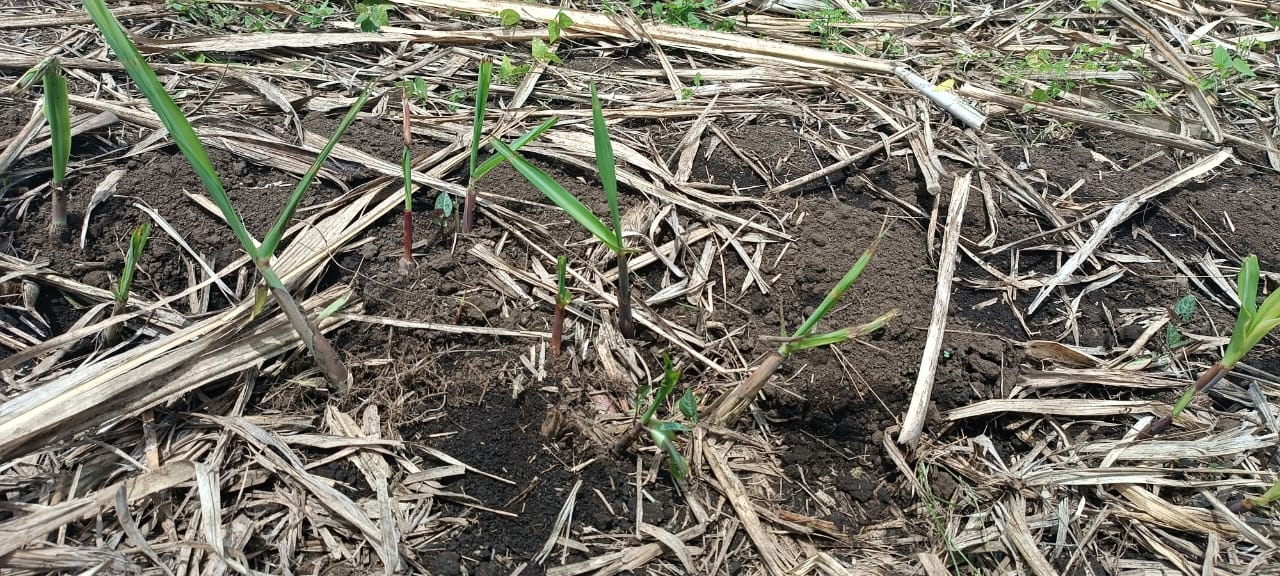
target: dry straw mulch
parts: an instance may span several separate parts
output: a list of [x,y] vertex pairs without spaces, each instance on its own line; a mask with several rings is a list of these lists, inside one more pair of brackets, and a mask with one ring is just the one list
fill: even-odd
[[[1232,514],[1218,498],[1224,489],[1259,494],[1275,480],[1277,377],[1252,370],[1217,391],[1237,401],[1234,415],[1193,406],[1182,424],[1192,432],[1141,442],[1077,435],[1078,425],[1168,412],[1154,393],[1117,399],[1111,392],[1178,388],[1181,374],[1211,359],[1222,338],[1204,336],[1174,358],[1151,358],[1143,347],[1169,320],[1151,318],[1142,339],[1125,350],[1082,350],[1051,342],[1022,342],[1042,371],[1026,372],[1006,396],[950,411],[929,428],[925,418],[956,260],[978,261],[1004,291],[1037,294],[1029,315],[1062,285],[1093,290],[1117,279],[1123,268],[1095,266],[1114,229],[1157,197],[1249,152],[1280,172],[1278,65],[1274,53],[1236,47],[1279,40],[1274,5],[1248,0],[1199,3],[1111,0],[1095,11],[1064,2],[956,3],[932,11],[864,9],[844,1],[720,1],[705,21],[738,18],[733,32],[697,30],[639,19],[626,9],[477,0],[392,0],[399,18],[377,33],[359,33],[345,11],[322,29],[251,33],[193,28],[160,3],[115,6],[182,105],[200,108],[209,119],[198,127],[208,146],[297,175],[326,139],[303,129],[298,112],[341,109],[365,82],[379,80],[371,114],[395,116],[396,81],[412,76],[463,89],[474,85],[474,62],[545,36],[542,25],[562,9],[574,20],[559,48],[583,51],[625,45],[662,57],[658,68],[625,67],[610,76],[537,64],[514,89],[501,89],[495,136],[508,139],[553,114],[563,125],[528,152],[569,166],[592,167],[586,83],[601,82],[611,119],[661,120],[686,126],[689,134],[674,159],[656,158],[645,142],[618,128],[619,181],[650,200],[628,229],[645,230],[673,204],[690,216],[681,247],[706,256],[663,288],[656,300],[697,297],[710,281],[715,251],[762,245],[793,241],[773,220],[744,218],[728,207],[756,200],[689,184],[689,171],[710,118],[732,121],[762,114],[802,115],[827,125],[856,108],[882,143],[862,150],[831,138],[818,142],[839,164],[771,188],[783,192],[885,152],[907,157],[936,200],[931,212],[903,201],[903,210],[926,219],[941,281],[914,401],[883,445],[917,499],[914,505],[851,537],[828,523],[771,507],[770,479],[783,475],[761,432],[698,427],[689,446],[698,478],[685,494],[691,524],[679,533],[642,523],[635,539],[578,564],[546,566],[553,574],[718,573],[731,554],[744,573],[1275,574],[1278,525],[1261,514]],[[4,573],[315,573],[315,557],[389,573],[424,569],[419,550],[468,528],[467,517],[442,515],[440,501],[500,514],[443,482],[462,475],[487,473],[456,457],[390,436],[380,412],[253,415],[245,407],[262,380],[280,378],[299,342],[277,310],[249,322],[252,299],[208,315],[184,316],[173,304],[214,288],[229,291],[246,259],[211,268],[186,291],[155,302],[135,298],[128,316],[104,317],[110,294],[51,272],[46,263],[0,258],[5,305],[31,305],[34,290],[53,290],[91,304],[80,323],[62,335],[41,335],[34,307],[28,324],[0,327],[0,401],[0,566]],[[1066,124],[1154,141],[1182,154],[1185,167],[1114,203],[1069,207],[1042,196],[1027,176],[994,154],[988,117],[1043,128]],[[147,134],[129,155],[164,144],[160,122],[129,86],[80,7],[67,2],[12,3],[0,10],[0,68],[11,78],[55,52],[74,81],[92,87],[73,99],[79,132],[124,125]],[[317,284],[326,263],[399,205],[394,160],[342,145],[333,156],[382,175],[297,222],[276,267],[314,313],[347,296],[343,287]],[[1006,245],[962,239],[959,226],[967,195],[1009,194],[1040,218],[1049,232]],[[600,330],[597,357],[604,371],[624,379],[643,372],[633,345],[609,333],[610,271],[582,268],[579,280],[594,289],[571,312]],[[416,161],[415,183],[460,196],[463,187],[444,178],[465,162],[469,115],[440,107],[416,130],[452,145]],[[472,248],[511,299],[551,302],[554,274],[505,261],[488,246]],[[749,361],[705,354],[709,343],[641,307],[636,320],[711,373],[732,376]],[[1020,275],[997,266],[1027,244],[1069,237],[1073,256],[1047,277]],[[1210,295],[1230,299],[1231,253],[1217,246],[1202,262],[1178,262]],[[536,253],[539,224],[482,197],[484,213]],[[342,460],[356,467],[369,495],[352,500],[314,470]],[[3,144],[2,166],[44,150],[48,140],[36,123]],[[113,351],[83,345],[108,326],[123,321],[137,330],[136,343]],[[993,414],[1013,441],[963,434],[964,422]],[[320,323],[326,333],[347,322],[403,322],[364,316],[357,300]],[[540,558],[568,545],[575,489]],[[218,117],[263,118],[288,127],[288,138],[249,130]],[[1228,47],[1255,75],[1234,75],[1214,59],[1214,47]],[[661,266],[677,246],[650,243],[634,266]],[[236,66],[168,58],[176,52],[237,55]],[[1082,55],[1064,67],[1026,68],[1044,53]],[[606,446],[622,423],[596,422],[581,427]],[[21,217],[41,188],[7,199],[7,217]],[[742,529],[751,546],[730,550],[712,532]],[[507,7],[522,15],[524,26],[503,29],[492,16]],[[1207,436],[1193,431],[1230,415],[1241,424]],[[974,168],[972,176],[945,177],[940,158]],[[952,494],[932,493],[938,474],[954,477]],[[324,62],[304,68],[276,64],[314,54]],[[494,337],[540,339],[538,332],[493,330]],[[766,291],[770,280],[753,268],[747,282]],[[252,6],[290,16],[291,8],[266,2]],[[294,375],[292,385],[316,385],[316,374]],[[1225,89],[1203,90],[1204,78],[1224,81]],[[256,535],[275,547],[246,549]],[[911,75],[941,88],[912,87]],[[539,108],[533,94],[563,108]],[[1061,91],[1067,81],[1093,89]],[[1143,114],[1120,113],[1145,102]]]

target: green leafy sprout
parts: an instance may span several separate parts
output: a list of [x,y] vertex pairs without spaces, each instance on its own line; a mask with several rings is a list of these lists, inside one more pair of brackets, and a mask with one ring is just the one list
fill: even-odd
[[390,7],[389,3],[377,1],[371,2],[362,2],[356,5],[356,18],[355,23],[363,33],[376,32],[389,24],[389,16],[388,11]]
[[84,4],[92,19],[139,89],[145,96],[180,150],[185,156],[244,250],[251,258],[267,287],[258,294],[270,291],[327,379],[339,391],[346,391],[351,375],[333,348],[299,307],[271,264],[271,260],[295,211],[323,163],[327,160],[338,140],[353,121],[369,96],[367,89],[357,98],[331,138],[296,186],[276,222],[258,246],[249,234],[215,171],[203,146],[190,123],[165,90],[155,73],[132,44],[123,28],[106,6],[104,0],[85,0]]
[[543,171],[521,157],[510,147],[495,139],[490,143],[499,154],[506,158],[519,173],[580,225],[616,254],[618,265],[618,330],[627,338],[635,337],[635,329],[631,311],[629,274],[627,268],[628,254],[624,244],[619,211],[615,160],[610,139],[595,85],[591,84],[591,93],[593,112],[593,136],[597,167],[601,179],[601,183],[610,211],[612,229],[599,220],[584,204]]
[[557,259],[557,291],[555,297],[555,304],[550,345],[553,356],[560,356],[561,350],[562,336],[566,310],[572,299],[572,295],[568,290],[566,285],[567,269],[567,257],[561,254]]
[[1237,291],[1240,307],[1232,334],[1222,358],[1207,370],[1193,383],[1186,388],[1176,403],[1170,415],[1154,421],[1139,434],[1139,438],[1149,437],[1162,432],[1183,412],[1197,393],[1204,392],[1233,369],[1258,343],[1280,324],[1280,290],[1273,291],[1259,307],[1257,303],[1260,275],[1258,257],[1251,254],[1242,264],[1237,277]]
[[819,321],[833,309],[844,294],[860,276],[872,258],[882,237],[874,241],[826,296],[822,302],[808,317],[802,325],[753,371],[750,377],[718,400],[707,420],[717,424],[726,425],[734,421],[741,412],[756,396],[785,359],[793,353],[818,347],[840,344],[879,330],[891,319],[899,313],[896,308],[863,325],[843,328],[822,334],[812,334]]
[[[150,222],[145,222],[135,227],[131,234],[129,247],[126,253],[125,260],[120,279],[111,286],[111,292],[114,298],[113,309],[113,315],[123,314],[126,310],[136,270],[142,254],[150,237],[152,226]],[[105,342],[109,345],[113,345],[119,341],[121,324],[113,324],[104,333]]]
[[[659,408],[665,404],[667,399],[673,392],[682,374],[673,367],[669,356],[664,356],[664,369],[663,380],[657,390],[652,390],[647,386],[642,386],[637,392],[636,406],[652,393],[650,401],[637,420],[637,426],[647,431],[654,445],[668,454],[668,466],[672,477],[682,482],[688,476],[689,466],[676,445],[675,440],[676,434],[689,431],[688,427],[678,421],[661,420],[656,417]],[[697,424],[697,399],[692,390],[686,388],[677,404],[679,410],[691,424]]]
[[50,237],[60,240],[67,228],[65,180],[69,160],[71,143],[70,112],[67,82],[61,71],[58,60],[54,58],[48,65],[43,74],[44,101],[43,110],[50,129],[52,161]]

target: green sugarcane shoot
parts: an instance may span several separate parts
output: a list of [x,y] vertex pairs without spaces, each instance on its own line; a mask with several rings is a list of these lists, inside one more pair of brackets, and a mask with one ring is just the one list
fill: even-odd
[[465,235],[470,233],[473,225],[476,200],[476,182],[480,179],[477,174],[478,166],[478,156],[487,104],[488,94],[492,76],[492,60],[486,57],[480,61],[475,100],[468,169],[468,181],[462,218],[462,231]]
[[1205,392],[1224,377],[1264,338],[1280,324],[1280,290],[1272,291],[1259,308],[1257,301],[1260,282],[1260,270],[1257,256],[1251,254],[1243,261],[1237,277],[1237,294],[1241,307],[1228,345],[1221,359],[1198,377],[1196,381],[1185,389],[1169,415],[1153,421],[1138,434],[1137,439],[1149,438],[1168,429],[1172,423],[1187,407],[1196,395]]
[[59,62],[56,58],[49,62],[43,76],[44,98],[44,113],[50,129],[52,162],[51,201],[50,238],[60,241],[67,231],[67,218],[65,180],[69,160],[71,136],[69,100],[66,79],[61,72]]
[[557,257],[557,291],[555,297],[555,306],[551,332],[550,346],[553,356],[559,357],[561,351],[563,330],[567,306],[571,303],[572,296],[566,288],[567,259],[563,254]]
[[[134,228],[131,234],[129,247],[126,253],[125,260],[120,279],[111,285],[111,292],[114,298],[112,316],[125,314],[133,281],[141,256],[149,239],[153,227],[148,221]],[[105,343],[109,346],[118,343],[122,325],[118,323],[108,327],[104,334]]]
[[322,335],[309,317],[303,312],[271,265],[271,259],[297,206],[339,139],[369,96],[367,88],[353,105],[347,116],[295,188],[276,224],[259,247],[253,240],[232,203],[202,144],[187,118],[170,97],[152,69],[138,51],[119,22],[107,8],[104,0],[84,0],[85,9],[140,91],[145,96],[161,122],[193,169],[245,252],[250,256],[272,295],[326,378],[338,392],[346,391],[352,377],[334,349]]
[[402,88],[402,114],[403,146],[401,163],[404,191],[402,254],[399,263],[399,268],[402,273],[407,274],[411,273],[417,268],[412,254],[413,236],[414,229],[412,207],[412,156],[411,109],[406,91]]

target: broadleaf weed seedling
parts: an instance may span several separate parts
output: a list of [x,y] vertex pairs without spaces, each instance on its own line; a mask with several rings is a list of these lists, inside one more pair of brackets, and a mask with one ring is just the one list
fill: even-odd
[[106,6],[104,0],[85,0],[84,6],[110,46],[138,88],[144,95],[203,185],[242,247],[250,257],[266,285],[326,378],[339,391],[345,391],[350,381],[350,373],[333,348],[298,305],[270,262],[289,222],[319,170],[368,98],[367,88],[356,100],[326,145],[292,192],[276,223],[258,246],[249,234],[231,201],[203,146],[187,118],[170,97],[152,69],[129,39],[122,26]]
[[[681,372],[673,368],[670,356],[664,356],[664,366],[663,379],[657,390],[652,390],[647,386],[643,386],[638,389],[635,405],[637,409],[637,417],[633,427],[636,431],[643,430],[648,432],[650,438],[657,447],[668,454],[668,466],[672,477],[681,482],[689,475],[689,466],[674,442],[676,434],[689,431],[688,427],[677,421],[656,419],[658,409],[665,404],[681,378]],[[693,424],[697,423],[696,398],[690,389],[686,389],[678,403],[679,410]],[[641,411],[640,405],[652,391],[652,396],[647,406]],[[693,410],[688,410],[688,404],[692,404]]]
[[50,131],[52,160],[50,236],[60,242],[67,228],[65,180],[70,155],[71,139],[69,98],[66,79],[63,75],[58,61],[55,57],[43,72],[44,104],[43,109]]
[[1263,338],[1280,324],[1280,289],[1272,291],[1259,308],[1257,301],[1260,273],[1257,255],[1250,254],[1241,265],[1237,278],[1237,291],[1240,307],[1231,337],[1221,359],[1207,370],[1193,383],[1186,388],[1175,405],[1170,415],[1152,422],[1137,435],[1140,440],[1164,432],[1186,408],[1197,393],[1204,392],[1230,372]]
[[[119,281],[112,284],[111,291],[114,299],[112,316],[123,314],[126,310],[134,276],[143,251],[150,237],[152,226],[148,221],[134,228],[131,234],[129,247],[126,253],[124,265]],[[121,328],[121,324],[114,324],[105,331],[104,336],[105,343],[109,346],[113,346],[119,341]]]
[[508,160],[521,175],[578,223],[616,254],[618,265],[618,327],[623,336],[629,338],[634,337],[635,329],[631,311],[629,274],[627,270],[628,253],[623,240],[617,194],[616,166],[611,144],[594,83],[591,87],[593,111],[593,135],[597,164],[603,190],[610,209],[612,224],[612,230],[598,219],[584,204],[546,173],[522,158],[510,147],[495,139],[490,143],[498,153]]

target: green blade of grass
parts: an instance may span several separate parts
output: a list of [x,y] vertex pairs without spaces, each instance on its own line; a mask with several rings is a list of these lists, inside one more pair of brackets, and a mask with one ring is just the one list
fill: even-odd
[[[558,117],[550,117],[537,127],[513,141],[509,146],[514,151],[518,151],[526,144],[539,136],[547,130],[556,125],[558,121]],[[506,159],[500,155],[496,154],[489,158],[477,168],[475,170],[471,177],[473,185],[498,166]]]
[[56,57],[50,56],[43,59],[33,67],[29,69],[13,84],[9,86],[6,90],[10,95],[19,95],[23,93],[38,80],[41,80],[50,66],[54,64]]
[[258,252],[260,258],[270,259],[279,245],[288,224],[303,198],[305,192],[314,180],[320,169],[327,160],[341,137],[354,121],[359,111],[367,100],[372,86],[370,84],[361,94],[353,104],[311,166],[296,186],[277,221],[264,238]]
[[117,291],[113,294],[116,300],[122,302],[127,301],[136,269],[142,253],[149,239],[152,229],[151,222],[145,222],[135,228],[131,234],[130,245],[125,258],[125,262],[120,281],[117,286]]
[[470,147],[469,173],[474,181],[477,167],[479,149],[492,74],[492,61],[486,57],[480,61],[478,82],[474,110],[472,133],[472,139]]
[[521,175],[584,228],[612,250],[621,253],[622,247],[616,235],[610,230],[584,205],[561,185],[544,172],[525,160],[503,143],[495,139],[490,143]]
[[836,305],[843,294],[858,278],[872,258],[882,237],[878,236],[824,299],[823,301],[798,329],[792,336],[797,339],[807,336],[821,319]]
[[70,154],[71,138],[69,98],[67,91],[67,82],[60,70],[56,57],[48,66],[43,75],[44,99],[44,113],[50,128],[52,161],[51,206],[50,233],[58,237],[67,226],[66,205],[64,185]]
[[590,87],[593,112],[593,137],[596,156],[596,162],[605,196],[609,206],[611,219],[614,233],[617,238],[617,245],[622,246],[622,233],[617,194],[616,163],[606,123],[604,119],[595,84]]
[[107,8],[103,0],[84,0],[84,6],[121,63],[149,102],[179,149],[184,155],[241,244],[250,255],[257,256],[255,244],[233,206],[214,169],[202,144],[187,119],[168,94],[152,69],[129,40],[121,24]]
[[858,337],[868,335],[882,328],[887,322],[898,314],[898,310],[894,309],[866,324],[860,326],[844,328],[824,334],[805,336],[784,345],[784,354],[788,355],[792,353],[813,348],[843,343],[854,339]]

